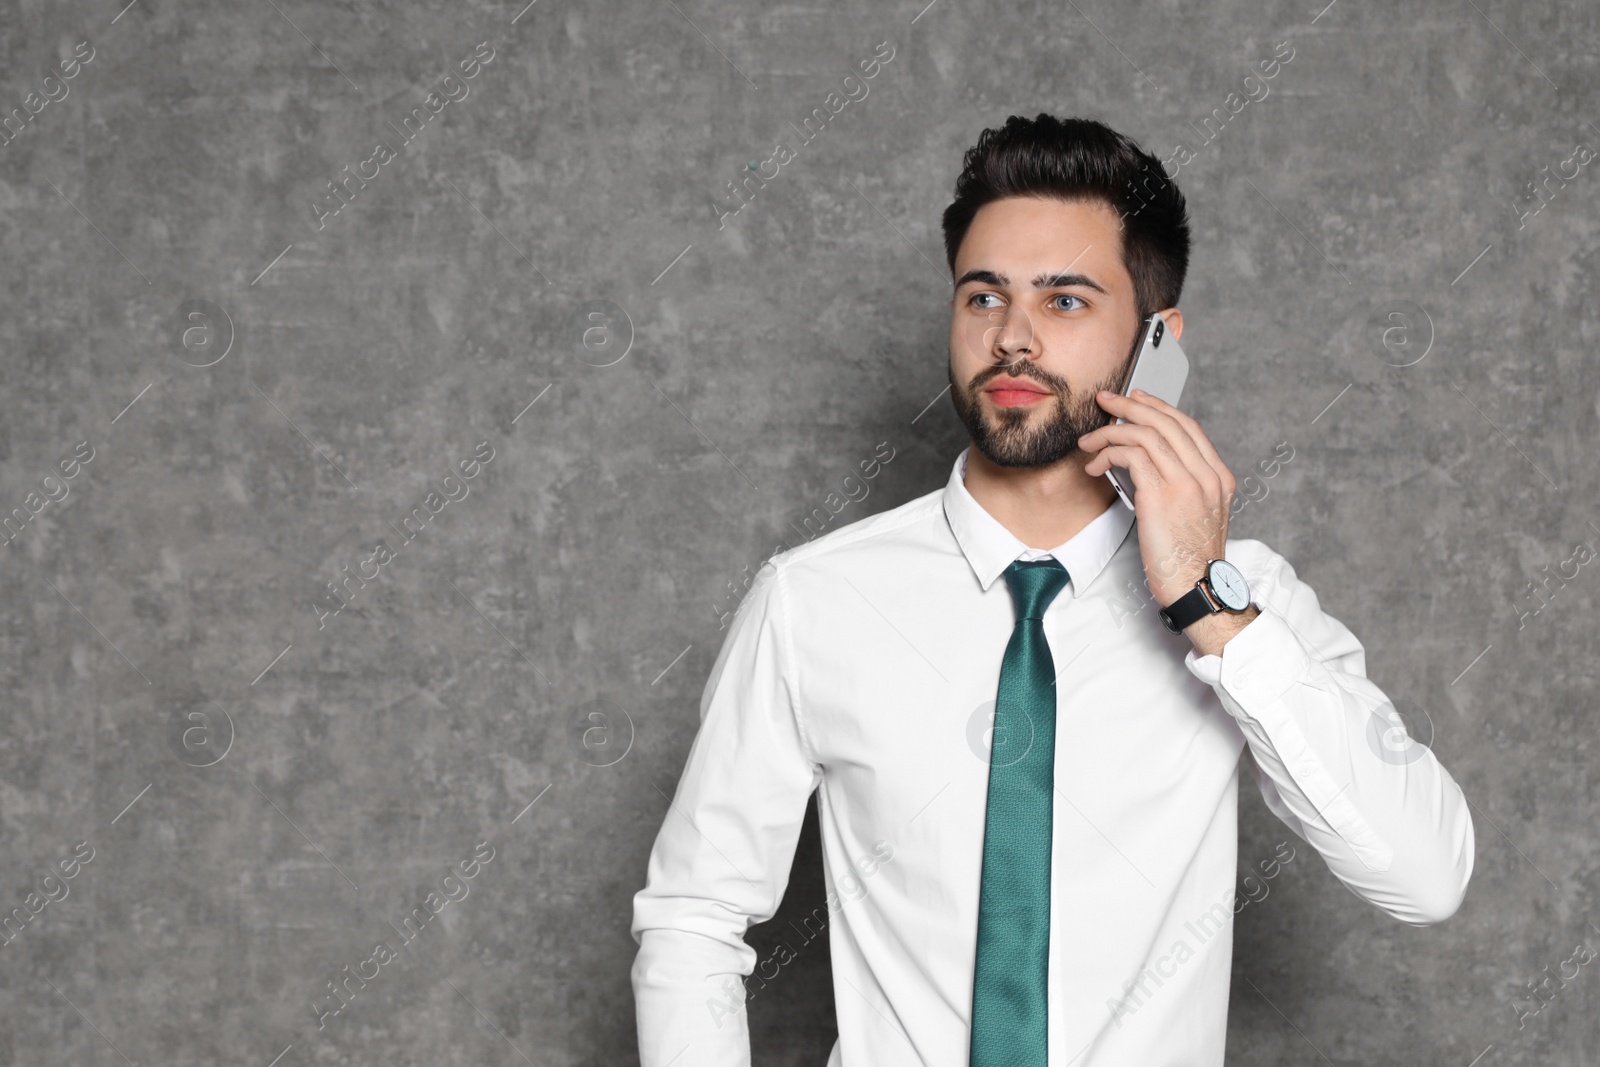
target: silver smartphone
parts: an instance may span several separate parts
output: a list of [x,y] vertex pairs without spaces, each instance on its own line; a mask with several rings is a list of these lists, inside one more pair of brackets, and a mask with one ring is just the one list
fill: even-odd
[[[1134,389],[1140,389],[1177,407],[1188,374],[1190,362],[1159,314],[1153,314],[1143,324],[1142,342],[1138,349],[1122,393],[1125,397]],[[1134,506],[1135,486],[1130,471],[1121,467],[1112,467],[1105,472],[1120,497],[1130,509]],[[1128,421],[1119,417],[1114,422],[1118,424]]]

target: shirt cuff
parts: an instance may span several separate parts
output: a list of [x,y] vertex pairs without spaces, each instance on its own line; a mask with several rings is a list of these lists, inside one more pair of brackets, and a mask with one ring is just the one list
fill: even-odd
[[1252,708],[1275,702],[1305,673],[1310,661],[1305,649],[1282,618],[1258,605],[1261,613],[1225,643],[1222,654],[1197,655],[1193,646],[1186,652],[1185,665],[1198,679],[1224,690],[1245,708]]

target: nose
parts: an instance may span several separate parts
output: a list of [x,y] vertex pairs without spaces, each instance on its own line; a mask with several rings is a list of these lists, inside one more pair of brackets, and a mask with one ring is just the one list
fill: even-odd
[[1001,363],[1012,365],[1026,358],[1037,358],[1039,343],[1035,335],[1031,319],[1025,310],[1017,306],[1013,306],[1000,313],[1000,322],[992,328],[991,354]]

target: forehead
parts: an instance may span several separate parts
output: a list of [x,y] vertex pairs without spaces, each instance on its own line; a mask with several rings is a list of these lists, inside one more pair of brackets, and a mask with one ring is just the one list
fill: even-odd
[[1123,262],[1120,223],[1117,213],[1102,200],[1063,201],[1033,197],[1008,197],[985,204],[975,215],[958,251],[956,265],[957,278],[971,269],[988,269],[1007,277],[1013,285],[1027,286],[1036,274],[1058,271],[1071,264],[1073,272],[1087,274],[1110,290],[1131,289],[1132,280]]

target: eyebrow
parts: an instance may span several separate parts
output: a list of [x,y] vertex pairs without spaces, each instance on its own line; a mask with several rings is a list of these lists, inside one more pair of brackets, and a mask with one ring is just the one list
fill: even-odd
[[[1071,286],[1082,286],[1107,295],[1107,290],[1093,279],[1081,273],[1064,272],[1040,274],[1031,281],[1034,289],[1042,289]],[[1009,284],[1007,276],[988,269],[972,269],[963,274],[953,287],[957,290],[968,283],[977,282],[1003,287]]]

